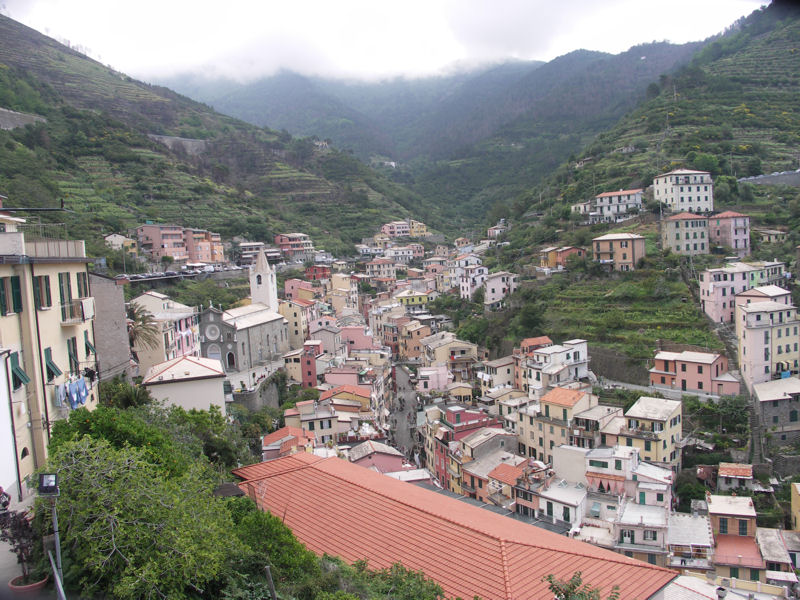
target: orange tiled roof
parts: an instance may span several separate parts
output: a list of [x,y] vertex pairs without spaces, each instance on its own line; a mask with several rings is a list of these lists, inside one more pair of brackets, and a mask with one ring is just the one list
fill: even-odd
[[490,479],[494,479],[508,485],[512,486],[516,484],[517,480],[521,475],[526,463],[524,462],[519,465],[515,466],[508,463],[502,463],[489,472],[488,476]]
[[666,219],[672,221],[678,220],[701,219],[707,219],[707,217],[687,212],[683,212],[669,217]]
[[543,402],[565,407],[574,407],[586,393],[585,391],[573,390],[556,387],[541,398],[541,402]]
[[360,397],[371,398],[370,390],[366,387],[349,384],[344,384],[322,392],[319,399],[324,400],[335,396],[341,393],[349,393]]
[[747,536],[741,536],[729,534],[720,534],[715,536],[716,546],[714,557],[714,562],[720,564],[765,569],[765,564],[756,542],[755,538]]
[[314,442],[315,438],[314,435],[302,428],[288,426],[286,426],[264,436],[262,443],[263,446],[267,446],[283,439],[291,436],[298,439],[300,441],[309,441]]
[[280,516],[302,543],[318,554],[329,553],[350,561],[367,558],[372,568],[385,568],[398,561],[411,569],[421,569],[444,588],[446,594],[470,598],[477,595],[486,600],[552,600],[552,595],[542,578],[550,573],[559,578],[568,578],[580,570],[586,583],[601,589],[601,595],[607,595],[615,584],[620,586],[620,600],[646,600],[677,576],[675,572],[657,567],[502,516],[416,486],[396,480],[337,458],[322,459],[306,454],[295,455],[234,470],[236,475],[245,479],[240,485],[262,508]]
[[732,211],[726,211],[712,216],[712,218],[728,218],[743,217],[747,217],[747,215]]
[[752,465],[748,464],[734,463],[719,463],[719,476],[745,478],[753,478],[753,470]]
[[540,337],[535,337],[523,339],[520,343],[520,347],[527,347],[533,345],[552,344],[552,340],[547,336],[538,336]]

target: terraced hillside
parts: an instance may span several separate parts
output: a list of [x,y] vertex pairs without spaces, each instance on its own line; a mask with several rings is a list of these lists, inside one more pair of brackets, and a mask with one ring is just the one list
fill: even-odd
[[[7,18],[0,15],[0,107],[43,116],[47,122],[0,133],[0,191],[15,206],[55,206],[60,201],[75,212],[41,217],[68,221],[71,235],[99,241],[99,233],[124,230],[146,220],[212,229],[228,237],[240,235],[257,240],[270,240],[277,231],[302,230],[313,236],[319,247],[344,252],[387,219],[405,217],[424,208],[423,200],[336,149],[317,146],[311,139],[301,139],[234,120],[163,88],[149,86],[126,77]],[[170,147],[149,137],[153,134],[203,140],[200,153],[188,152],[180,143]]]
[[[648,88],[650,99],[589,145],[576,161],[561,166],[545,185],[544,204],[550,205],[555,201],[569,204],[588,199],[595,193],[649,184],[655,174],[679,167],[697,168],[711,171],[716,179],[715,197],[720,207],[733,207],[750,199],[741,197],[735,178],[798,168],[797,146],[800,141],[800,11],[791,3],[774,3],[735,24],[734,28],[696,54],[691,63],[673,76],[664,76]],[[527,202],[518,207],[523,211],[537,208],[538,198],[532,193]],[[631,154],[614,151],[625,147],[633,147]],[[581,169],[576,166],[583,160],[587,163]]]

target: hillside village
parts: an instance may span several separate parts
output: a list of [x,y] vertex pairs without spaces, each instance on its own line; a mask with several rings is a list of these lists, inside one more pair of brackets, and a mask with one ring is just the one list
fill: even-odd
[[[565,276],[578,261],[591,261],[608,274],[636,271],[648,253],[643,235],[613,231],[593,238],[589,247],[542,247],[532,275],[487,269],[482,257],[500,245],[513,223],[501,221],[476,242],[461,236],[449,246],[414,219],[391,221],[357,246],[358,256],[344,259],[316,249],[310,237],[300,232],[275,235],[274,244],[240,241],[236,245],[239,266],[228,261],[219,233],[146,223],[130,235],[106,235],[105,243],[125,252],[132,264],[168,265],[171,271],[112,276],[90,271],[82,242],[46,241],[27,235],[24,220],[2,212],[7,260],[2,295],[7,330],[20,332],[9,347],[6,375],[13,416],[9,429],[18,477],[13,493],[21,502],[27,493],[22,480],[46,464],[48,428],[77,408],[99,406],[97,382],[121,376],[139,382],[154,400],[189,410],[217,410],[235,420],[236,405],[257,409],[276,404],[279,386],[302,392],[261,440],[261,463],[234,470],[243,487],[262,507],[280,500],[264,490],[285,464],[312,474],[308,486],[327,459],[356,465],[334,475],[351,483],[376,479],[374,473],[479,507],[478,512],[520,522],[655,565],[741,589],[780,596],[797,584],[795,556],[800,550],[800,484],[788,480],[798,459],[789,449],[800,440],[798,319],[789,288],[793,281],[785,262],[750,261],[752,232],[747,214],[714,211],[713,184],[707,172],[676,170],[656,177],[651,191],[661,207],[659,252],[689,257],[717,253],[719,265],[696,273],[699,303],[711,326],[724,323],[735,337],[735,355],[689,347],[653,350],[648,386],[614,383],[637,397],[624,404],[609,396],[609,385],[593,371],[589,339],[552,339],[547,334],[520,339],[509,355],[492,357],[487,349],[456,335],[450,315],[431,310],[450,296],[485,314],[504,309],[523,281]],[[697,428],[698,397],[701,407],[743,398],[749,418],[732,458],[703,462],[703,452],[730,441]],[[188,306],[170,298],[170,281],[203,277],[223,285],[244,270],[249,282],[249,297],[237,306]],[[571,208],[588,224],[626,225],[643,210],[643,189],[607,192]],[[354,560],[367,549],[342,548],[306,536],[291,523],[300,540],[316,550]],[[392,556],[442,582],[440,571],[410,548]],[[157,335],[127,340],[135,318],[152,322]],[[328,516],[306,509],[301,518],[324,530]],[[784,515],[776,498],[790,489],[790,511]],[[124,290],[133,285],[140,291],[126,303]],[[27,427],[26,409],[41,427]],[[59,296],[54,306],[52,295],[57,279]],[[401,491],[387,488],[383,500]]]
[[[797,10],[776,1],[701,44],[645,44],[617,56],[580,50],[543,65],[504,65],[491,75],[498,87],[471,102],[488,71],[431,87],[449,103],[416,106],[450,114],[450,125],[388,122],[383,140],[369,84],[348,100],[337,83],[305,80],[335,135],[352,136],[356,149],[238,121],[156,85],[142,84],[0,15],[0,172],[0,459],[0,575],[46,589],[48,597],[277,598],[297,600],[442,599],[673,600],[765,600],[800,596],[800,344],[797,273],[800,268],[800,169],[796,170]],[[302,77],[285,74],[284,99]],[[399,101],[395,121],[415,113]],[[257,100],[241,85],[242,107]],[[557,94],[572,89],[570,106]]]

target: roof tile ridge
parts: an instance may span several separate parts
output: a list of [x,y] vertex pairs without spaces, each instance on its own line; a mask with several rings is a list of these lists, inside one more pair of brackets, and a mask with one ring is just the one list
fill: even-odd
[[508,569],[508,558],[506,550],[506,541],[502,539],[500,541],[500,550],[503,575],[503,581],[505,592],[505,598],[511,600],[513,599],[510,580],[510,577]]

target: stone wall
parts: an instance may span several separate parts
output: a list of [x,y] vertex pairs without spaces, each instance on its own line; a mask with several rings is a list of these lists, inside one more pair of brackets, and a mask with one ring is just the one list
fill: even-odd
[[256,389],[251,392],[234,393],[234,403],[241,405],[253,412],[258,411],[265,407],[279,408],[279,389],[277,384],[268,378]]

